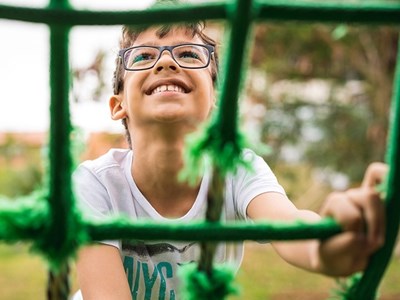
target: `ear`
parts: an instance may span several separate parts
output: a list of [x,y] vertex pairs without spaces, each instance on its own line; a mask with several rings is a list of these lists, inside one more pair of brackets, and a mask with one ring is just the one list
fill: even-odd
[[214,109],[218,107],[217,102],[218,101],[216,95],[214,94],[213,102],[212,105],[212,109]]
[[119,120],[123,119],[127,117],[126,110],[123,104],[122,97],[119,95],[114,95],[110,98],[109,102],[109,106],[112,120]]
[[211,95],[210,95],[212,99],[211,107],[211,111],[213,111],[216,107],[217,109],[218,104],[217,106],[218,98],[217,100],[218,94],[217,96],[217,91],[213,88],[211,92]]

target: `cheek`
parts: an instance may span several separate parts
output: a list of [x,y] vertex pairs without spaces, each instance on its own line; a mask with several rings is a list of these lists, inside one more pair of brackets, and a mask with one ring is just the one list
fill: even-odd
[[142,93],[141,86],[142,86],[140,78],[138,78],[131,76],[133,77],[126,77],[124,87],[124,96],[126,100],[130,102],[134,101],[139,98]]
[[125,110],[128,117],[129,118],[134,118],[134,114],[135,115],[140,112],[141,107],[142,107],[141,103],[142,103],[140,94],[141,96],[140,90],[137,86],[133,84],[126,80],[126,84],[124,88],[123,101]]
[[204,98],[206,99],[204,102],[204,112],[206,113],[207,119],[211,115],[216,107],[216,103],[214,90],[213,88],[209,88],[205,94],[204,92]]
[[209,69],[205,69],[199,77],[199,81],[200,80],[202,84],[202,88],[205,94],[210,95],[213,97],[214,97],[214,84],[212,78],[211,70]]

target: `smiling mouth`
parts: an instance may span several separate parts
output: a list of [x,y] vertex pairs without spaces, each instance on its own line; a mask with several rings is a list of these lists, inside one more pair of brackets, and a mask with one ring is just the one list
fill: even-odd
[[177,85],[161,85],[152,90],[150,94],[152,95],[155,94],[165,92],[170,92],[185,93],[185,90],[181,87]]
[[180,93],[184,94],[189,93],[192,91],[191,87],[187,85],[184,81],[174,78],[169,78],[167,79],[163,79],[156,81],[148,87],[146,91],[145,90],[146,95],[152,95],[165,92]]

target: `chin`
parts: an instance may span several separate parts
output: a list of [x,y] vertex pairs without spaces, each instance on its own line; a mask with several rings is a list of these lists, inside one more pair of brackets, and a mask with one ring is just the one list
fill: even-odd
[[184,114],[175,112],[163,112],[162,114],[158,114],[155,116],[154,117],[155,120],[159,122],[168,124],[169,123],[180,123],[185,121],[186,117]]

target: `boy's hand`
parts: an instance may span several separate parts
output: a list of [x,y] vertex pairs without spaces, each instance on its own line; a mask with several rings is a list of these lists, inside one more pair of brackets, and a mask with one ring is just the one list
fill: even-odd
[[326,274],[333,276],[346,276],[358,271],[364,270],[368,263],[370,255],[378,249],[384,244],[385,232],[385,212],[384,205],[377,190],[377,185],[381,183],[388,169],[387,165],[380,163],[373,163],[368,168],[366,172],[361,186],[341,193],[332,193],[327,199],[321,211],[321,216],[334,218],[342,227],[344,232],[319,243],[318,251],[319,263],[319,270]]

